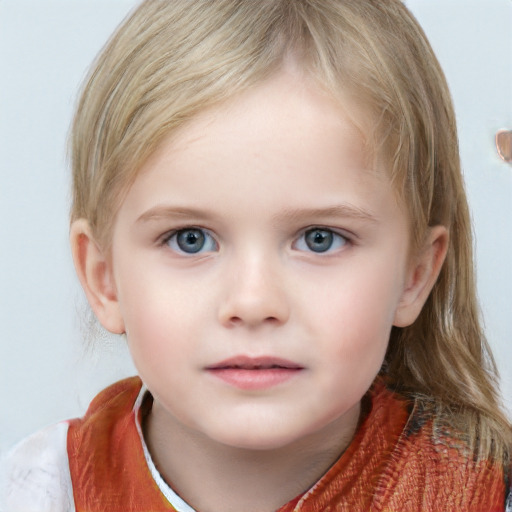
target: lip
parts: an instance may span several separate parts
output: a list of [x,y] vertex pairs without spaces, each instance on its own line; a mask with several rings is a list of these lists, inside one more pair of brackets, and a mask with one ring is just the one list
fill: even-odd
[[257,357],[243,356],[236,356],[222,361],[213,365],[206,367],[206,371],[215,377],[232,386],[245,390],[260,390],[270,388],[282,384],[298,375],[305,368],[300,365],[286,359],[270,356]]

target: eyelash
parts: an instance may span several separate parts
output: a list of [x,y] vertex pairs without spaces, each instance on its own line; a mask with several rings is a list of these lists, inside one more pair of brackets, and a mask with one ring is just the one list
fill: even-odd
[[[219,249],[219,245],[212,234],[208,229],[193,226],[176,229],[166,234],[161,240],[160,245],[169,247],[173,251],[179,254],[192,256],[201,254],[205,252],[213,252]],[[330,254],[335,251],[342,250],[345,246],[353,244],[352,238],[343,233],[327,227],[321,226],[313,226],[302,230],[298,237],[295,238],[292,244],[292,249],[319,255]],[[191,242],[190,249],[196,249],[193,245],[194,239],[194,235],[196,235],[195,240],[199,240],[200,246],[196,250],[187,251],[180,246],[180,242]],[[316,242],[320,245],[317,248],[322,250],[315,251],[309,242]],[[189,238],[179,239],[180,235],[187,236],[187,233]],[[327,244],[321,245],[327,236]],[[313,237],[308,240],[309,234]],[[207,250],[203,249],[207,244]]]
[[[200,254],[203,252],[211,252],[214,250],[218,249],[218,243],[216,242],[214,237],[209,230],[199,227],[192,226],[174,230],[163,237],[161,244],[163,246],[167,246],[176,253],[187,255],[195,255]],[[192,251],[188,252],[179,247],[180,242],[178,236],[187,234],[191,235],[193,233],[199,234],[203,237],[203,241],[208,240],[210,241],[210,245],[214,244],[214,248],[207,251],[202,250],[204,246],[199,247],[196,251]]]
[[[309,250],[303,247],[297,249],[319,255],[324,254],[331,254],[332,252],[336,252],[346,246],[351,244],[352,242],[351,238],[344,234],[336,230],[327,227],[319,226],[314,226],[303,230],[292,246],[295,250],[302,241],[302,245],[308,245]],[[324,249],[319,251],[315,251],[309,246],[307,237],[311,234],[316,234],[317,235],[322,234],[322,236],[327,235],[330,237],[330,244]],[[338,245],[333,249],[332,245]]]

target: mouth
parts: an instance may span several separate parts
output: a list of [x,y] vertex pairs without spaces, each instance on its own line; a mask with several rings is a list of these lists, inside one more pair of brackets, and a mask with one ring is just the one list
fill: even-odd
[[227,359],[206,368],[207,372],[227,384],[245,390],[259,390],[273,387],[284,383],[301,373],[304,369],[304,367],[294,362],[280,358],[270,356],[260,357],[237,356],[237,357]]
[[239,356],[230,358],[215,364],[206,368],[209,370],[228,369],[260,370],[277,369],[303,369],[301,366],[291,361],[270,356],[258,357]]

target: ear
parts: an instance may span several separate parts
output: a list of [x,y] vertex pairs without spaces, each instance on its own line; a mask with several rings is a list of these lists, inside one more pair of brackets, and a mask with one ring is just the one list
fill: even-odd
[[413,260],[410,268],[406,277],[404,290],[396,311],[393,325],[399,327],[405,327],[411,325],[416,319],[420,313],[440,273],[447,252],[449,241],[449,236],[448,231],[443,225],[430,228],[428,236],[424,246],[417,256]]
[[89,303],[94,313],[102,325],[110,332],[120,334],[126,332],[120,309],[113,277],[111,263],[94,239],[87,219],[80,219],[72,223],[70,234],[70,240],[73,259],[76,271]]

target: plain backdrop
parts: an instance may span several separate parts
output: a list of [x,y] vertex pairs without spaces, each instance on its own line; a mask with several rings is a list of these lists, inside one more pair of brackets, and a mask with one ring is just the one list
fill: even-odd
[[[90,63],[116,25],[136,3],[132,0],[0,0],[0,404],[0,452],[31,432],[53,422],[82,414],[94,394],[111,382],[134,372],[122,340],[89,330],[87,326],[87,310],[73,270],[68,245],[69,174],[66,158],[66,139],[77,91]],[[487,332],[503,376],[503,392],[508,409],[512,411],[512,249],[512,167],[499,160],[494,147],[494,134],[499,128],[512,127],[512,0],[407,0],[409,5],[424,27],[444,67],[453,93],[459,123],[463,164],[475,226],[478,283]]]

